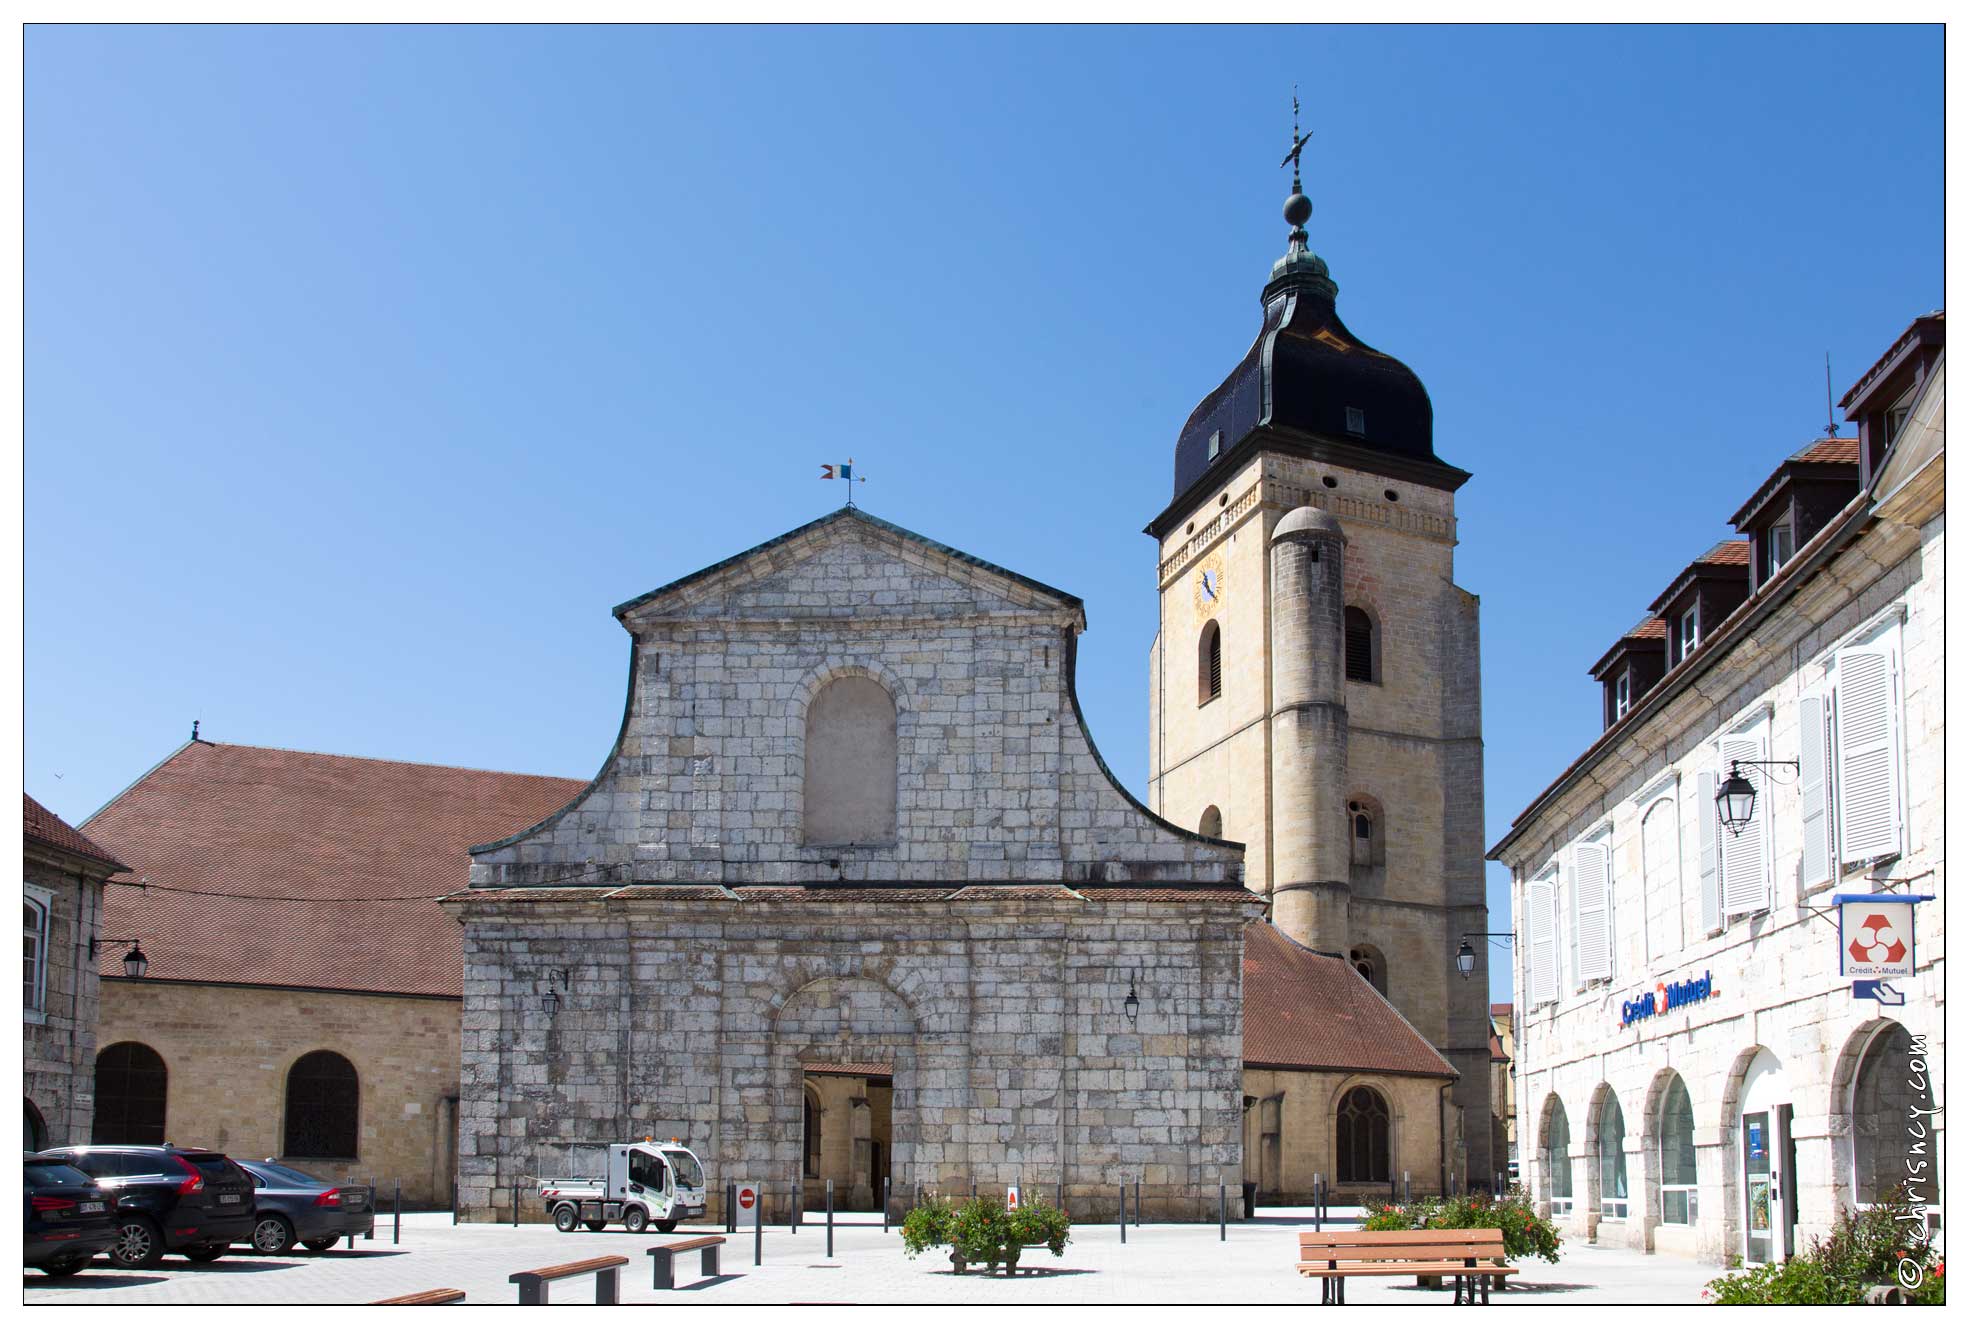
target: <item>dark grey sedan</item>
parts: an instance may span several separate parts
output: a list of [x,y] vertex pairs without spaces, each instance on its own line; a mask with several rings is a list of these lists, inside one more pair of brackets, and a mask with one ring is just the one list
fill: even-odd
[[373,1193],[370,1187],[334,1184],[270,1160],[237,1163],[257,1180],[255,1224],[250,1239],[255,1252],[273,1256],[286,1253],[297,1241],[309,1250],[324,1251],[351,1234],[369,1235],[374,1225]]

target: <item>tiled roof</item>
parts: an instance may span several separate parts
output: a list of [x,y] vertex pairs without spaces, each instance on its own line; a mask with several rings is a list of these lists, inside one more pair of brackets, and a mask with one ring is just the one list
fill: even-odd
[[1857,464],[1859,459],[1859,447],[1857,438],[1828,437],[1816,440],[1793,454],[1789,460],[1807,463]]
[[1244,956],[1244,1062],[1248,1065],[1297,1069],[1373,1070],[1396,1074],[1456,1078],[1456,1071],[1345,959],[1301,947],[1262,919],[1246,926]]
[[29,795],[24,794],[24,837],[26,841],[66,853],[94,860],[115,871],[128,870],[115,857]]
[[[173,754],[85,823],[89,832],[133,867],[105,891],[103,933],[141,938],[155,978],[458,996],[462,988],[461,929],[434,900],[467,884],[470,846],[531,824],[565,804],[583,785],[582,781],[196,741]],[[120,955],[104,950],[103,973],[120,973]]]
[[1489,1035],[1489,1053],[1491,1062],[1506,1062],[1510,1059],[1504,1052],[1499,1034],[1494,1028]]
[[1642,620],[1623,635],[1623,640],[1665,640],[1667,634],[1666,621],[1658,617],[1651,616]]
[[894,1072],[893,1062],[824,1062],[802,1060],[802,1072],[809,1074],[829,1074],[859,1076],[892,1076]]
[[1739,538],[1720,541],[1707,552],[1694,561],[1693,565],[1747,567],[1750,561],[1750,546],[1748,540]]
[[1513,1014],[1514,1008],[1513,1003],[1508,1002],[1492,1003],[1489,1008],[1491,1016],[1509,1016]]

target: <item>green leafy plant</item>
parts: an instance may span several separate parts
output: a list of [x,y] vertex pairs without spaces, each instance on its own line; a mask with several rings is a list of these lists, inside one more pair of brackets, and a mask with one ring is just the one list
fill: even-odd
[[1364,1231],[1392,1231],[1419,1229],[1499,1229],[1507,1255],[1515,1259],[1536,1256],[1556,1264],[1562,1242],[1556,1227],[1538,1214],[1527,1193],[1515,1186],[1496,1201],[1484,1194],[1425,1198],[1406,1205],[1386,1205],[1371,1209],[1363,1224]]
[[1910,1206],[1904,1187],[1889,1204],[1860,1210],[1842,1210],[1829,1234],[1813,1241],[1807,1251],[1782,1262],[1745,1269],[1735,1260],[1732,1272],[1708,1283],[1703,1296],[1712,1304],[1863,1304],[1870,1288],[1898,1284],[1902,1274],[1921,1270],[1920,1286],[1903,1294],[1915,1304],[1942,1304],[1944,1296],[1943,1264],[1935,1255],[1925,1231],[1911,1233],[1903,1217]]
[[961,1274],[972,1264],[994,1269],[1003,1264],[1009,1273],[1016,1268],[1022,1247],[1043,1246],[1058,1257],[1069,1243],[1071,1223],[1064,1211],[1042,1200],[1029,1201],[1008,1212],[999,1198],[981,1195],[957,1207],[937,1196],[910,1211],[903,1220],[902,1233],[905,1252],[912,1257],[934,1247],[948,1246],[954,1271]]
[[902,1224],[902,1235],[905,1252],[912,1259],[925,1250],[950,1244],[950,1232],[954,1211],[948,1201],[933,1195],[925,1202],[907,1212]]

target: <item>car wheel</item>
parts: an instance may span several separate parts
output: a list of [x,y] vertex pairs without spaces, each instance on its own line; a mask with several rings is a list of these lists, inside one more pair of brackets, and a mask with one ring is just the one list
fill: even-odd
[[557,1230],[563,1233],[573,1232],[578,1223],[578,1213],[574,1205],[564,1205],[557,1206],[553,1212],[553,1221]]
[[604,1230],[607,1225],[605,1220],[584,1220],[584,1224],[590,1232],[600,1232]]
[[261,1216],[257,1221],[251,1237],[252,1247],[258,1254],[276,1256],[284,1254],[292,1248],[296,1238],[294,1230],[288,1220],[278,1214],[269,1213]]
[[181,1255],[191,1263],[202,1264],[215,1262],[227,1253],[227,1244],[205,1244],[185,1248],[180,1251]]
[[673,1232],[678,1225],[679,1220],[674,1218],[659,1221],[654,1224],[658,1231],[665,1233]]
[[162,1259],[164,1253],[162,1232],[149,1218],[131,1217],[119,1222],[117,1243],[110,1252],[113,1262],[123,1268],[154,1268]]
[[41,1264],[38,1268],[45,1274],[56,1277],[67,1277],[76,1274],[89,1263],[91,1257],[86,1255],[64,1257]]
[[325,1252],[334,1247],[341,1239],[340,1237],[328,1237],[326,1238],[308,1239],[301,1243],[306,1249],[317,1252]]
[[643,1232],[647,1226],[649,1221],[646,1211],[638,1207],[630,1207],[623,1213],[623,1222],[626,1229],[634,1235]]

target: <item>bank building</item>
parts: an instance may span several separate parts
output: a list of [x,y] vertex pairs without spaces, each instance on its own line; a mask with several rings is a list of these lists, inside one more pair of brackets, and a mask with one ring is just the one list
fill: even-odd
[[[1517,952],[1514,1070],[1524,1176],[1540,1204],[1572,1239],[1723,1261],[1771,1262],[1802,1251],[1846,1209],[1905,1202],[1917,1222],[1940,1223],[1942,1189],[1944,316],[1917,317],[1842,400],[1854,437],[1820,437],[1785,455],[1728,520],[1738,532],[1672,573],[1644,616],[1593,664],[1605,731],[1522,812],[1490,855],[1511,868]],[[1843,971],[1838,897],[1869,897],[1928,897],[1912,907],[1912,975],[1894,980],[1886,1002],[1863,994]]]

